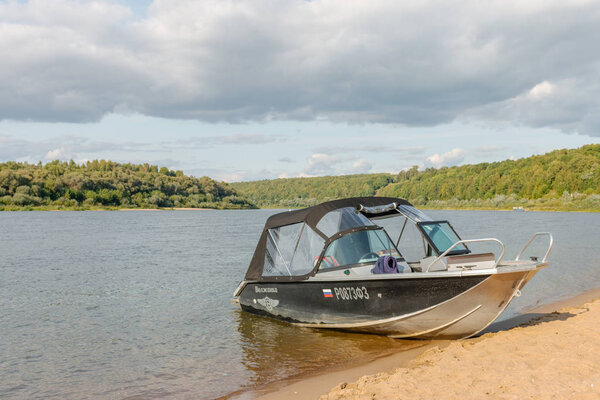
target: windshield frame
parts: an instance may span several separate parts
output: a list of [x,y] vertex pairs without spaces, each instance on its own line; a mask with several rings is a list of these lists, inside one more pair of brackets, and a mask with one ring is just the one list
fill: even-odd
[[[439,220],[435,221],[422,221],[416,223],[423,237],[438,256],[445,252],[440,250],[424,229],[423,226],[424,225],[447,224],[458,239],[458,241],[462,240],[461,238],[448,220]],[[454,249],[445,255],[447,256],[458,255],[462,255],[471,253],[467,245],[463,243],[464,249]]]
[[383,227],[377,225],[363,226],[354,228],[339,232],[329,238],[326,242],[313,271],[315,273],[329,272],[332,271],[349,269],[376,263],[376,261],[332,267],[321,270],[320,268],[326,252],[330,245],[341,237],[361,231],[375,230],[379,230],[384,233],[396,252],[400,255],[400,258],[396,258],[397,261],[405,261],[402,255],[394,242]]

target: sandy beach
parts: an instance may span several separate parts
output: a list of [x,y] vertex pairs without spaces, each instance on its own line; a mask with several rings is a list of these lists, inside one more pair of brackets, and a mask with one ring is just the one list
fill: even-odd
[[317,399],[321,400],[364,399],[482,399],[600,399],[600,299],[590,301],[590,295],[597,297],[599,292],[595,291],[569,300],[568,305],[581,300],[583,305],[558,308],[559,304],[545,306],[533,311],[540,316],[518,327],[485,334],[476,338],[459,341],[429,342],[420,349],[414,349],[408,354],[402,353],[380,359],[366,365],[338,371],[329,371],[323,374],[300,380],[260,396],[259,400],[286,399]]

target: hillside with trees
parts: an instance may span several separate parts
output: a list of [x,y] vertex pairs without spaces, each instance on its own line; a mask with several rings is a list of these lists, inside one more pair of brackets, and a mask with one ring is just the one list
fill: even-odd
[[378,190],[394,182],[394,176],[390,174],[363,174],[361,175],[331,176],[308,178],[292,178],[233,183],[232,186],[259,207],[268,208],[296,208],[312,206],[324,201],[346,197],[363,196],[374,196]]
[[173,207],[234,209],[255,208],[253,204],[238,196],[236,190],[227,184],[214,181],[207,177],[197,178],[184,175],[182,171],[174,171],[148,164],[138,165],[95,160],[83,164],[55,161],[44,165],[13,162],[0,163],[0,210],[33,209],[100,209],[123,208],[169,208]]
[[55,161],[44,165],[13,162],[0,163],[0,210],[43,209],[105,209],[128,208],[199,208],[242,209],[259,207],[268,208],[294,208],[310,206],[325,201],[344,197],[377,195],[406,198],[417,206],[428,208],[462,208],[507,209],[514,207],[544,210],[589,210],[600,211],[600,143],[567,150],[556,150],[549,153],[516,160],[420,170],[416,167],[396,174],[371,174],[266,180],[228,184],[206,177],[198,178],[184,175],[182,171],[174,171],[147,164],[137,165],[95,160],[83,164]]
[[430,168],[420,171],[416,166],[396,175],[379,174],[308,178],[279,179],[268,181],[244,182],[231,184],[239,193],[261,207],[285,207],[304,206],[341,197],[375,195],[406,198],[417,206],[432,208],[465,208],[508,209],[516,206],[530,209],[577,210],[600,210],[600,145],[594,144],[575,149],[556,150],[549,153],[520,159],[436,169]]

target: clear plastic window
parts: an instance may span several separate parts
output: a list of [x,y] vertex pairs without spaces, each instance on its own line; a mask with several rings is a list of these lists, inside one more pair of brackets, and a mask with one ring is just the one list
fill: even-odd
[[325,240],[309,227],[305,225],[291,263],[291,271],[293,275],[305,275],[313,270],[315,263],[322,251],[325,243]]
[[[435,222],[419,223],[423,231],[429,238],[432,243],[440,255],[455,243],[461,240],[451,227],[448,222],[443,221],[441,222]],[[448,254],[462,254],[470,252],[465,245],[459,244]]]
[[401,205],[397,207],[400,212],[414,221],[417,222],[431,221],[432,219],[421,211],[422,210],[419,210],[414,207],[406,205]]
[[376,220],[377,225],[383,227],[386,232],[398,248],[405,260],[411,262],[418,261],[426,256],[426,243],[421,232],[414,223],[401,214],[395,216]]
[[327,236],[330,237],[339,232],[353,228],[364,226],[372,226],[375,224],[351,207],[347,207],[338,209],[325,214],[321,220],[317,223],[317,228]]
[[401,256],[392,242],[383,230],[379,229],[377,230],[364,230],[348,234],[341,237],[332,242],[328,247],[321,262],[320,269],[324,269],[342,266],[358,265],[362,264],[373,263],[380,257],[386,254],[401,260]]
[[309,227],[303,223],[271,229],[268,232],[263,272],[263,276],[295,276],[304,275],[310,272],[314,266],[314,262],[318,257],[322,250],[324,245],[324,239],[322,238]]

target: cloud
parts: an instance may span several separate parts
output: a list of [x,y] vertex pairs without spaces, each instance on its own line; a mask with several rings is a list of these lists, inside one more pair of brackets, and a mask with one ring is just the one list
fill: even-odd
[[220,144],[264,144],[271,143],[284,140],[283,136],[275,135],[251,134],[235,134],[233,135],[217,136],[213,136],[205,138],[199,140]]
[[536,101],[552,95],[555,89],[555,85],[554,85],[547,81],[544,81],[534,86],[528,93],[527,97],[532,100]]
[[581,78],[570,78],[553,82],[543,81],[515,96],[503,101],[482,106],[472,110],[471,117],[497,124],[512,125],[522,125],[539,128],[546,127],[554,128],[567,133],[577,133],[600,137],[600,114],[597,110],[600,106],[600,80],[591,81]]
[[438,168],[442,166],[451,166],[456,165],[463,161],[466,154],[466,150],[455,148],[450,151],[442,154],[436,153],[429,157],[425,161],[425,166]]
[[336,145],[338,146],[322,147],[316,148],[312,151],[319,153],[336,154],[346,154],[351,152],[376,153],[383,153],[387,154],[392,153],[402,153],[406,155],[415,155],[425,153],[426,148],[421,146],[413,147],[397,147],[389,145],[356,145],[352,146]]
[[216,145],[260,145],[286,141],[286,137],[279,135],[249,134],[234,134],[232,135],[210,136],[199,136],[173,141],[166,141],[161,143],[161,148],[170,150],[179,149],[201,149],[214,147]]
[[0,52],[4,55],[0,67],[0,119],[79,122],[96,121],[109,113],[138,113],[159,117],[235,122],[283,120],[324,120],[357,123],[396,123],[418,126],[429,126],[460,119],[550,127],[592,135],[600,135],[600,71],[600,52],[592,51],[600,41],[600,3],[596,2],[457,2],[412,2],[346,0],[282,1],[273,0],[221,1],[153,1],[144,17],[136,17],[129,8],[106,1],[32,0],[25,2],[10,1],[0,3]]
[[53,150],[48,151],[44,157],[44,159],[49,160],[60,160],[72,158],[67,152],[64,148],[60,147],[62,148],[57,148]]
[[5,161],[12,160],[32,162],[36,163],[40,161],[80,159],[83,154],[93,154],[96,159],[101,152],[113,151],[130,150],[139,151],[141,150],[150,151],[147,144],[139,143],[122,143],[120,144],[97,141],[82,137],[67,135],[34,141],[16,138],[12,136],[5,135],[0,137],[0,162]]
[[314,176],[331,175],[335,175],[336,171],[335,166],[341,161],[340,158],[334,155],[330,155],[323,153],[313,153],[307,160],[306,166],[301,175],[306,176]]
[[366,173],[370,172],[372,168],[372,164],[368,161],[365,159],[361,158],[353,163],[352,166],[352,171],[355,173]]
[[257,171],[245,170],[233,170],[230,168],[222,168],[206,167],[204,168],[190,168],[186,169],[186,173],[195,176],[208,176],[218,181],[232,182],[249,181],[280,178],[283,177],[287,178],[289,174],[268,169],[262,169]]
[[366,159],[362,158],[356,159],[355,157],[347,156],[341,156],[322,153],[313,153],[307,160],[305,167],[299,175],[307,177],[315,176],[334,175],[357,174],[371,172],[373,165]]

